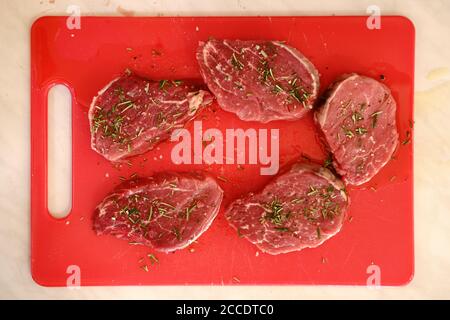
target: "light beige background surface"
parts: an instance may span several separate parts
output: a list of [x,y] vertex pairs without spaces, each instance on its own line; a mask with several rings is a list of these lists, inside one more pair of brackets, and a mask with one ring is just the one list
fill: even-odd
[[[450,1],[443,0],[423,1],[360,1],[356,0],[338,1],[297,1],[293,0],[261,1],[241,0],[205,1],[157,0],[137,1],[99,0],[93,1],[33,0],[0,0],[0,231],[0,298],[180,298],[261,298],[275,299],[280,298],[308,299],[313,298],[407,298],[450,298],[450,84],[450,41]],[[38,16],[64,14],[70,4],[80,5],[82,14],[117,15],[318,15],[366,14],[366,8],[371,4],[379,5],[382,14],[399,14],[408,16],[416,25],[415,162],[415,238],[416,270],[414,280],[407,287],[371,289],[364,287],[307,286],[261,287],[95,287],[70,290],[66,288],[44,288],[35,284],[31,278],[29,268],[29,191],[30,187],[29,162],[30,145],[29,138],[29,30],[32,23]]]

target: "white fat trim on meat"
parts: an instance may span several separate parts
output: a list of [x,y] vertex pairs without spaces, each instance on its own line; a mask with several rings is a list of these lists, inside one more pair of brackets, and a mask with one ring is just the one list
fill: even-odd
[[330,102],[335,98],[336,93],[337,93],[339,88],[348,80],[352,79],[359,76],[357,74],[353,74],[340,82],[334,89],[333,87],[332,93],[327,99],[325,105],[318,111],[316,115],[316,119],[320,125],[322,127],[323,127],[326,120],[327,120]]
[[184,99],[182,100],[164,100],[160,101],[160,103],[165,104],[171,104],[169,103],[178,104],[176,105],[182,104],[188,101],[186,100],[188,99]]
[[[215,78],[214,81],[215,84],[222,90],[229,93],[234,95],[235,94],[234,91],[229,90],[225,88],[222,86],[217,78]],[[223,96],[217,96],[221,98]]]
[[[208,62],[207,47],[214,48],[214,47],[209,41],[203,48],[202,52],[203,54],[203,61],[205,65],[209,70],[212,74],[214,74],[213,69],[216,69],[212,67],[211,66]],[[220,84],[216,76],[214,79],[214,83],[221,89],[226,92],[233,94],[234,94],[234,92],[226,89]],[[212,58],[213,58],[210,54],[209,56]],[[217,50],[214,51],[217,52]]]
[[[90,125],[93,121],[94,117],[94,113],[96,106],[97,98],[105,92],[114,82],[118,81],[121,77],[120,76],[110,81],[106,86],[101,89],[93,99],[88,112],[88,117],[89,123]],[[103,152],[95,147],[95,134],[91,134],[91,148],[102,154],[103,154]],[[91,126],[89,130],[92,130]]]
[[287,51],[293,56],[308,70],[311,77],[312,83],[312,95],[316,97],[318,89],[317,85],[319,81],[319,76],[316,69],[315,68],[312,64],[306,57],[297,50],[290,47],[282,43],[275,41],[271,42],[275,45],[285,49]]
[[344,190],[345,190],[345,185],[339,180],[327,169],[322,167],[318,170],[310,169],[314,166],[307,165],[305,164],[299,165],[298,164],[293,168],[297,168],[300,166],[302,166],[301,167],[298,172],[306,172],[309,170],[313,170],[314,173],[319,176],[323,178],[331,184],[335,189],[340,191],[341,196],[348,202],[349,200]]
[[232,46],[225,40],[224,39],[223,44],[235,53],[239,54],[241,53],[240,51],[236,49]]
[[225,81],[228,81],[226,80],[232,77],[231,74],[227,73],[228,72],[223,71],[222,65],[221,63],[217,63],[215,68],[218,72],[225,76]]

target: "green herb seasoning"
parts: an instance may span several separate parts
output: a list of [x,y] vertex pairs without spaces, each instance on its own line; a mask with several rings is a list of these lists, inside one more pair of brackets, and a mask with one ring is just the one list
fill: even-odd
[[354,133],[349,129],[345,128],[342,128],[346,137],[351,138],[353,138],[354,137]]
[[406,131],[406,138],[402,141],[402,145],[406,145],[410,143],[411,141],[410,131],[408,131],[410,130]]
[[159,261],[155,255],[151,253],[149,253],[148,255],[147,253],[147,257],[150,259],[152,266],[154,263],[158,263],[159,265]]
[[164,88],[168,82],[168,80],[160,80],[159,83],[159,88],[160,90],[164,90]]
[[316,222],[321,219],[323,220],[332,219],[339,214],[339,206],[334,200],[337,196],[335,192],[336,190],[331,184],[324,186],[310,186],[306,193],[306,197],[302,199],[304,199],[304,206],[302,209],[303,216],[310,222]]
[[328,168],[332,167],[333,160],[331,155],[330,153],[324,161],[323,167]]
[[148,215],[148,219],[146,220],[151,221],[153,214],[153,206],[151,205],[149,209]]
[[301,198],[295,198],[291,200],[292,205],[293,204],[297,204],[301,203],[305,201],[305,199]]
[[136,224],[141,221],[140,220],[141,217],[140,212],[137,208],[134,207],[130,208],[128,206],[124,206],[119,212],[120,215],[125,215],[128,220],[133,224]]
[[378,119],[379,115],[384,111],[378,111],[373,113],[372,113],[370,117],[371,117],[372,121],[372,128],[375,128],[377,124]]
[[[131,108],[137,107],[131,100],[123,100],[116,104],[109,110],[105,112],[105,111],[99,108],[94,117],[93,122],[92,131],[96,133],[101,129],[101,131],[104,137],[111,137],[112,140],[123,145],[122,150],[130,140],[124,133],[123,127],[125,118],[122,114],[123,113]],[[115,91],[120,94],[124,91],[120,88],[116,88]]]
[[156,115],[155,119],[155,123],[157,127],[161,127],[163,123],[167,122],[166,121],[166,118],[162,112],[160,112]]
[[289,84],[294,87],[297,82],[298,78],[296,76],[295,78],[288,81]]
[[231,57],[231,63],[233,67],[237,70],[242,70],[244,68],[244,64],[240,61],[238,59],[235,54],[234,52]]
[[97,133],[98,129],[105,123],[108,121],[102,117],[104,117],[104,116],[102,112],[98,112],[94,118],[93,121],[94,125],[93,123],[92,131],[95,133]]
[[276,81],[275,76],[274,76],[272,68],[269,68],[268,71],[268,73],[270,77],[273,81]]
[[238,88],[240,90],[244,89],[243,88],[242,82],[241,84],[239,81],[234,81],[234,83],[237,89]]
[[277,199],[279,198],[276,198],[267,204],[264,204],[263,207],[265,211],[265,214],[263,218],[265,220],[267,220],[277,226],[281,226],[287,219],[289,216],[289,214],[284,212],[283,204]]
[[159,203],[160,206],[164,206],[172,210],[176,209],[175,208],[174,206],[168,203],[164,202],[159,202]]
[[352,118],[353,123],[355,123],[364,119],[362,115],[359,112],[355,111],[352,114],[351,118]]
[[[130,175],[130,179],[138,178],[137,177],[138,175],[135,171],[134,173]],[[138,193],[137,195],[136,193],[133,198],[134,198],[137,203],[137,200],[139,197]]]
[[369,131],[363,127],[357,127],[355,130],[355,132],[359,135],[363,135]]
[[120,106],[132,104],[133,102],[130,100],[125,100],[127,101],[123,101],[117,104],[116,105],[116,106]]
[[303,104],[304,107],[306,107],[306,103],[305,103],[309,98],[311,95],[311,94],[307,92],[302,88],[299,87],[295,85],[296,81],[293,82],[292,87],[288,92],[290,96],[291,97],[296,101]]
[[138,127],[137,130],[136,137],[139,137],[142,133],[144,131],[144,127]]
[[267,61],[266,60],[262,60],[264,61],[261,61],[262,66],[260,69],[261,76],[260,77],[263,83],[266,83],[270,77],[271,78],[275,81],[275,77],[274,77],[272,69],[269,66]]
[[160,217],[172,218],[171,216],[167,215],[168,210],[166,208],[162,207],[157,207],[157,211],[158,211]]
[[272,89],[272,93],[277,94],[278,94],[284,91],[284,90],[279,84],[275,84],[273,88]]
[[177,240],[180,241],[181,239],[181,235],[179,229],[176,227],[175,226],[172,230],[172,231],[174,234]]
[[189,207],[187,207],[185,212],[186,214],[186,221],[189,221],[189,219],[192,213],[197,207],[197,202],[192,203]]
[[312,196],[317,194],[319,191],[318,189],[312,186],[309,187],[309,192],[307,194],[308,196]]
[[120,101],[124,101],[125,99],[125,95],[124,91],[122,87],[118,87],[114,89],[114,94],[116,94],[119,98]]
[[228,181],[225,177],[219,176],[217,176],[217,179],[224,182],[228,182]]
[[175,119],[176,119],[182,115],[184,114],[182,112],[178,112],[176,113],[171,116]]
[[267,53],[263,50],[260,50],[259,54],[262,56],[263,56],[263,58],[267,59],[268,57]]
[[[120,114],[122,114],[126,112],[128,110],[136,106],[132,103],[134,102],[128,101],[125,105],[123,109],[121,110]],[[124,104],[117,104],[117,106],[122,105]]]

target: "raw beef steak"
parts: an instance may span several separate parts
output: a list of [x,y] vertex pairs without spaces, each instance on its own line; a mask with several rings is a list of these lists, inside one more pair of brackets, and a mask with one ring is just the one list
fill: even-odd
[[207,230],[218,213],[223,196],[223,192],[214,179],[202,173],[160,173],[151,177],[132,180],[124,182],[101,202],[96,209],[94,217],[94,229],[98,235],[110,234],[133,243],[149,246],[159,251],[168,252],[187,247],[191,243]]
[[89,114],[89,118],[91,129],[91,147],[110,161],[116,161],[134,155],[143,153],[151,149],[158,143],[169,138],[171,133],[175,128],[180,127],[195,117],[198,112],[212,101],[212,96],[208,91],[200,90],[199,87],[189,82],[178,80],[165,80],[155,81],[142,78],[129,72],[125,72],[122,76],[114,80],[101,90],[91,103]]
[[344,76],[335,83],[329,91],[327,100],[315,114],[315,119],[323,134],[324,139],[334,159],[333,164],[336,170],[343,178],[346,183],[354,185],[360,185],[370,180],[391,158],[398,144],[398,134],[396,124],[396,104],[388,87],[381,83],[371,78],[354,74]]
[[237,230],[238,234],[246,238],[264,252],[271,254],[277,254],[317,247],[337,233],[341,228],[345,218],[345,213],[349,202],[342,182],[335,177],[329,170],[314,164],[306,164],[296,163],[285,173],[281,174],[264,187],[260,193],[251,193],[235,201],[227,208],[226,217],[230,224]]
[[209,88],[216,97],[220,107],[227,111],[235,113],[240,119],[247,121],[258,121],[264,123],[275,120],[295,120],[303,117],[312,107],[317,95],[319,87],[319,74],[313,64],[302,54],[298,50],[278,41],[272,41],[212,40],[205,42],[200,42],[197,52],[197,58],[202,76]]

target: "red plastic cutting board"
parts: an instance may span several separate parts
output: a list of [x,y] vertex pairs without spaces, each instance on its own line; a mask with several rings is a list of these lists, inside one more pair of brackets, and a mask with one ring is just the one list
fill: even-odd
[[[34,281],[47,286],[66,286],[68,265],[80,266],[82,285],[241,284],[325,284],[366,285],[371,264],[379,266],[381,285],[403,285],[412,279],[414,267],[413,244],[413,156],[412,143],[400,145],[394,157],[371,182],[357,188],[349,188],[351,221],[346,222],[341,232],[318,248],[276,256],[260,253],[251,243],[239,237],[224,219],[223,208],[233,199],[244,193],[261,188],[271,177],[259,175],[259,165],[245,165],[243,170],[238,170],[236,165],[176,165],[170,162],[170,152],[174,143],[163,142],[158,149],[131,160],[133,165],[115,166],[90,149],[90,137],[87,113],[90,101],[96,92],[127,67],[146,77],[158,79],[200,78],[194,52],[198,42],[209,37],[237,39],[272,39],[283,40],[302,51],[317,67],[321,75],[321,92],[341,73],[356,72],[377,78],[383,75],[398,104],[397,121],[401,139],[405,139],[413,117],[414,26],[404,17],[381,17],[381,30],[368,30],[365,17],[82,17],[80,30],[68,30],[65,17],[42,17],[34,23],[31,32],[31,244],[31,268]],[[223,207],[210,229],[189,248],[170,254],[155,254],[161,263],[149,267],[148,273],[141,269],[140,259],[153,251],[149,247],[135,246],[109,236],[97,237],[92,230],[91,216],[95,207],[109,191],[120,182],[119,177],[133,174],[146,175],[167,169],[174,170],[203,169],[226,178],[228,182],[219,181],[225,192]],[[47,207],[47,91],[56,83],[67,84],[73,96],[72,132],[73,148],[73,189],[72,209],[67,218],[58,220],[49,215]],[[324,160],[325,154],[318,141],[311,115],[296,122],[274,122],[267,124],[240,121],[235,115],[220,110],[215,104],[200,115],[204,128],[215,127],[223,131],[227,128],[279,128],[281,165],[305,155],[320,161]]]

